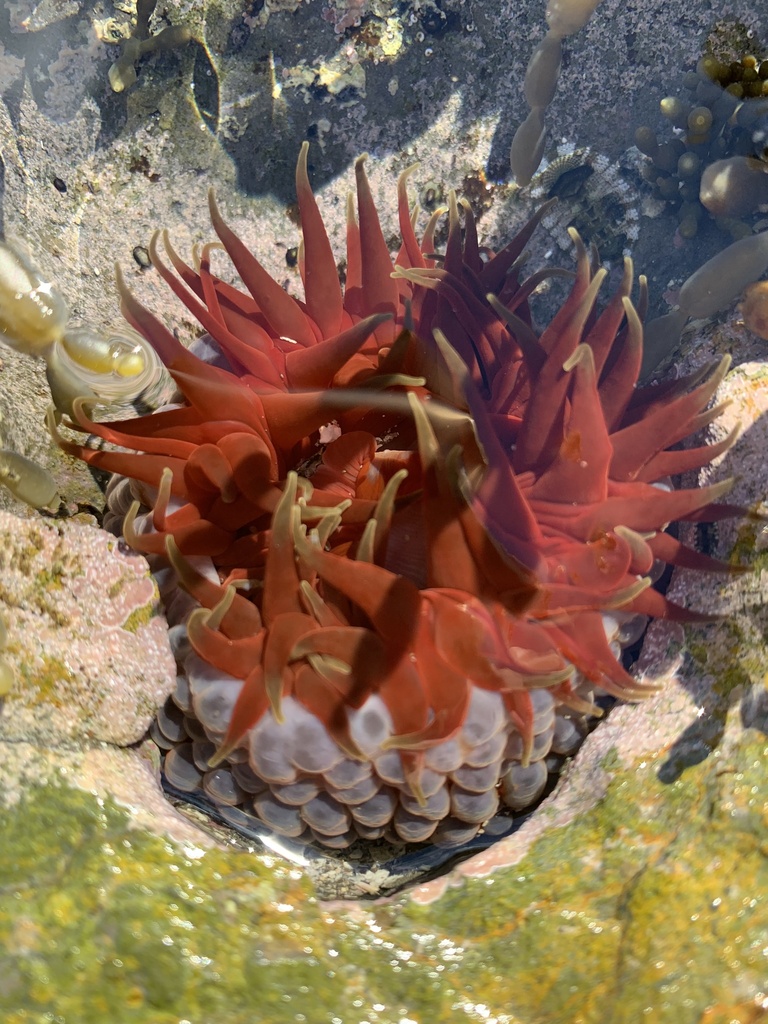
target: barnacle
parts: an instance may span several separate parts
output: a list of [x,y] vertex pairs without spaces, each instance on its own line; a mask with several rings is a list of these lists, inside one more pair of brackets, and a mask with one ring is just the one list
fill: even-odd
[[632,302],[633,267],[627,259],[620,285],[599,314],[595,306],[606,270],[596,270],[575,231],[576,266],[571,293],[541,336],[534,328],[528,299],[543,275],[520,280],[520,258],[543,210],[498,253],[480,248],[472,209],[449,194],[446,252],[435,255],[435,216],[419,239],[403,173],[397,185],[401,246],[393,263],[360,158],[356,164],[357,218],[349,205],[345,289],[308,179],[306,143],[299,157],[296,181],[303,239],[299,259],[305,300],[290,297],[247,250],[210,198],[212,225],[244,284],[243,292],[214,275],[209,244],[192,267],[156,236],[150,248],[153,265],[203,326],[216,361],[207,364],[189,350],[117,278],[125,317],[157,350],[179,388],[182,402],[139,418],[97,423],[81,401],[73,401],[70,428],[114,447],[96,450],[51,427],[64,450],[111,474],[106,524],[149,557],[155,569],[179,666],[176,692],[159,714],[151,733],[164,752],[164,776],[177,791],[202,793],[233,823],[261,821],[284,835],[341,849],[358,838],[459,844],[477,833],[502,802],[517,810],[536,800],[564,755],[574,751],[596,714],[599,693],[638,700],[654,689],[620,665],[620,645],[641,616],[696,619],[649,587],[655,561],[710,571],[727,569],[663,532],[674,519],[711,520],[739,513],[720,501],[730,482],[689,490],[655,486],[669,476],[704,465],[734,442],[678,451],[677,443],[717,414],[705,411],[729,363],[659,388],[636,387],[643,347],[641,320]]
[[532,178],[530,193],[533,198],[540,201],[557,198],[558,202],[546,211],[542,218],[542,226],[554,237],[561,249],[570,250],[572,244],[567,229],[574,226],[588,245],[595,245],[603,259],[614,261],[629,253],[632,244],[638,237],[639,211],[639,197],[617,165],[606,157],[587,148],[575,149],[571,146],[560,145],[557,156]]
[[154,350],[141,335],[124,326],[112,331],[100,332],[85,326],[74,326],[70,320],[67,303],[56,286],[43,278],[27,257],[6,242],[0,242],[0,329],[4,343],[19,351],[43,359],[54,403],[59,413],[72,413],[74,399],[83,398],[110,404],[124,405],[141,398],[147,400],[162,393],[166,377]]

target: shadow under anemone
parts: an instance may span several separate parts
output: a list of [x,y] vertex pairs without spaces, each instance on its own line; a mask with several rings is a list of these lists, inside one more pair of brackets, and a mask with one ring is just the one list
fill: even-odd
[[[685,547],[664,529],[673,520],[714,521],[742,510],[719,502],[730,483],[675,491],[669,477],[706,465],[734,442],[680,450],[678,444],[717,416],[708,406],[729,363],[651,388],[638,388],[646,294],[642,277],[638,312],[631,300],[633,263],[600,313],[595,304],[606,271],[595,268],[575,231],[576,267],[569,296],[541,334],[534,327],[527,300],[552,269],[522,278],[523,251],[545,207],[498,253],[480,246],[471,209],[452,195],[417,237],[403,172],[397,185],[401,246],[393,261],[373,203],[362,158],[356,164],[357,216],[349,203],[345,288],[308,180],[306,143],[295,174],[303,235],[298,259],[306,298],[296,301],[275,282],[225,223],[212,196],[211,221],[246,290],[240,290],[213,275],[208,244],[191,268],[163,237],[169,267],[152,239],[152,264],[207,332],[204,359],[184,347],[118,280],[124,316],[152,345],[179,387],[178,403],[136,419],[97,424],[77,402],[72,426],[121,449],[96,451],[58,435],[64,450],[111,474],[106,525],[149,558],[163,598],[179,669],[177,689],[152,726],[171,790],[215,806],[223,820],[261,836],[265,827],[290,842],[340,851],[355,843],[429,844],[429,850],[464,850],[517,826],[498,823],[535,805],[601,712],[601,696],[637,701],[655,690],[651,682],[633,677],[621,664],[621,649],[648,615],[688,621],[703,617],[673,604],[651,586],[650,576],[668,564],[722,573],[730,567]],[[435,225],[448,213],[446,252],[434,254]],[[431,870],[451,853],[426,854],[423,870]]]

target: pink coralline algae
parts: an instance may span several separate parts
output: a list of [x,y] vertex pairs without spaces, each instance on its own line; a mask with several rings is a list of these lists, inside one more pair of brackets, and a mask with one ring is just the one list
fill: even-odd
[[0,722],[0,736],[7,740],[33,740],[51,746],[64,742],[101,741],[121,745],[137,742],[146,731],[156,709],[174,687],[175,667],[155,585],[145,560],[102,531],[85,525],[19,518],[0,511],[0,608],[8,631],[4,656],[13,671],[13,681]]
[[324,9],[322,15],[323,19],[333,24],[335,33],[340,36],[349,28],[359,25],[366,11],[367,0],[349,0],[349,2],[339,4]]

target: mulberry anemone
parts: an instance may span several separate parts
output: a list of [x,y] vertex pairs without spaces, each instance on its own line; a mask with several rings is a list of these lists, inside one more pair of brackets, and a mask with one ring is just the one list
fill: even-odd
[[[649,573],[662,562],[716,572],[728,567],[684,546],[663,530],[671,520],[713,520],[739,512],[718,502],[730,483],[673,491],[666,479],[706,464],[734,441],[680,451],[678,443],[718,415],[708,404],[729,364],[651,388],[636,387],[642,354],[642,319],[630,300],[633,272],[628,259],[620,285],[599,316],[594,305],[606,271],[594,268],[575,231],[576,269],[568,298],[540,336],[532,324],[527,299],[546,273],[521,280],[522,253],[542,210],[498,253],[480,247],[471,210],[452,196],[418,240],[403,173],[398,184],[401,247],[393,263],[382,233],[361,158],[356,164],[357,215],[348,207],[346,287],[342,290],[329,240],[309,183],[305,143],[296,176],[303,239],[299,259],[305,299],[294,299],[273,280],[210,204],[213,227],[247,289],[242,292],[213,275],[208,244],[191,267],[163,240],[170,267],[152,239],[152,264],[207,331],[210,363],[188,350],[118,280],[124,316],[153,346],[180,389],[179,403],[133,420],[93,423],[83,401],[74,402],[74,427],[118,447],[99,451],[59,438],[63,448],[111,474],[108,522],[131,546],[149,555],[158,576],[180,668],[177,690],[153,727],[172,786],[190,793],[199,788],[234,821],[254,816],[281,834],[342,849],[357,838],[462,843],[475,834],[502,804],[520,810],[540,796],[553,760],[576,749],[600,692],[635,701],[653,690],[620,665],[622,633],[639,617],[698,618],[650,588]],[[448,212],[445,255],[434,254],[435,224]]]

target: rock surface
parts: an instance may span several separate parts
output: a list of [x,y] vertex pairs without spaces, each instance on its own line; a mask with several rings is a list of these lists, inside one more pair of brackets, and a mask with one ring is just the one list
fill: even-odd
[[[3,517],[1,585],[17,682],[0,715],[0,979],[0,1017],[9,1024],[61,1019],[86,1024],[196,1024],[300,1021],[385,1024],[469,1019],[499,1024],[604,1024],[609,1006],[611,1024],[752,1024],[768,1014],[768,848],[766,532],[757,520],[692,529],[688,539],[755,569],[740,578],[675,576],[673,598],[726,616],[708,627],[651,626],[640,664],[664,686],[650,703],[617,708],[589,738],[556,790],[517,833],[443,876],[386,902],[321,902],[303,866],[224,845],[176,814],[161,794],[146,749],[134,745],[170,684],[152,587],[141,560],[118,552],[93,526]],[[287,211],[294,154],[308,133],[334,242],[341,249],[348,175],[333,180],[362,149],[369,149],[373,195],[394,231],[394,174],[421,158],[412,186],[419,197],[460,183],[483,210],[482,239],[494,245],[528,214],[530,199],[495,180],[523,111],[522,70],[545,25],[540,5],[414,4],[401,16],[385,1],[263,5],[166,3],[169,22],[190,24],[203,42],[146,60],[136,86],[117,97],[108,91],[107,72],[120,50],[107,42],[128,17],[107,4],[100,22],[87,4],[13,0],[0,15],[0,139],[3,161],[2,219],[5,233],[25,242],[81,318],[100,326],[117,315],[110,266],[117,257],[143,300],[189,338],[195,330],[158,281],[131,256],[156,226],[168,226],[180,253],[209,238],[204,195],[212,181],[234,226],[292,291],[299,286],[285,255],[298,241]],[[693,64],[712,19],[707,7],[605,0],[591,23],[573,40],[551,121],[552,139],[590,144],[614,160],[629,144],[625,138],[671,88],[668,69]],[[742,421],[745,433],[713,478],[737,474],[734,500],[750,505],[766,496],[766,345],[747,336],[730,315],[724,325],[687,335],[682,372],[728,350],[738,358],[719,398],[735,400],[723,416]],[[39,365],[2,351],[0,430],[5,444],[43,462],[56,473],[68,512],[98,502],[98,490],[83,467],[61,457],[40,427],[48,398]],[[680,282],[707,252],[676,251],[661,220],[642,223],[636,261],[662,289]],[[374,871],[355,891],[360,898],[386,891],[387,879]],[[756,5],[738,0],[730,15],[759,30]],[[42,682],[45,657],[71,667]],[[100,676],[116,637],[115,672]],[[153,674],[146,657],[153,647],[165,668]],[[4,495],[4,507],[29,515]]]

